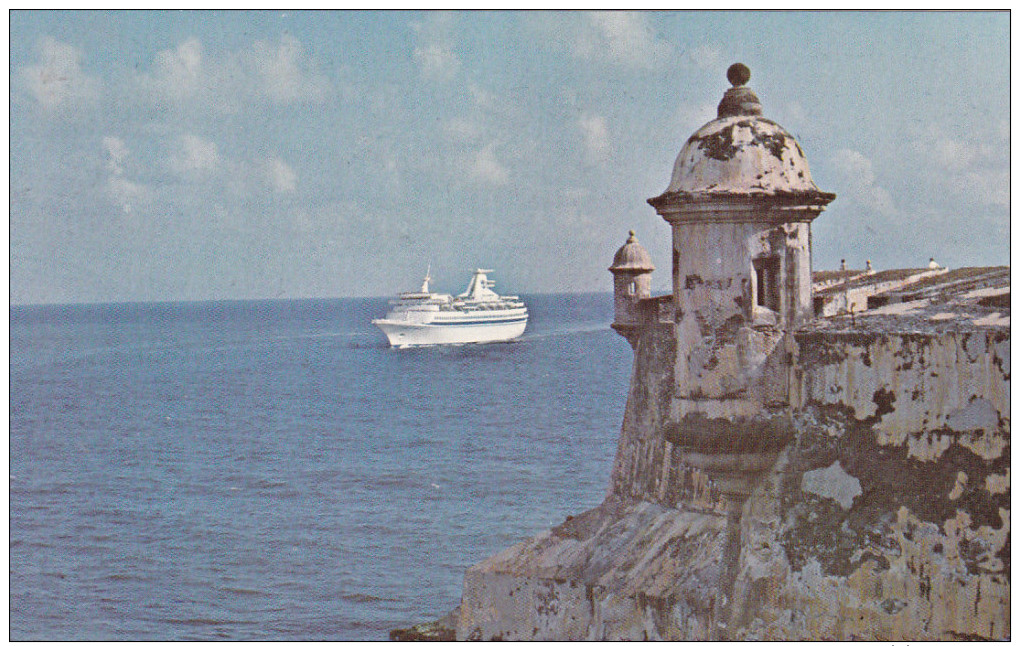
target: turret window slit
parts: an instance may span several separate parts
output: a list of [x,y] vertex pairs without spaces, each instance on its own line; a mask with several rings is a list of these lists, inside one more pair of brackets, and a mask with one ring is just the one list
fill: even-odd
[[780,310],[779,273],[779,264],[777,258],[760,258],[753,261],[755,277],[756,305],[775,311]]

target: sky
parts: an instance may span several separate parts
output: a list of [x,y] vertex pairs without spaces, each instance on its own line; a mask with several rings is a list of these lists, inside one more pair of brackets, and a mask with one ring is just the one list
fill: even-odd
[[877,269],[924,266],[930,257],[949,267],[1009,264],[1009,13],[587,12],[10,12],[10,17],[10,298],[12,304],[384,296],[416,288],[429,265],[438,291],[461,292],[475,267],[491,268],[500,293],[610,291],[612,255],[634,228],[659,269],[652,275],[655,292],[669,291],[670,232],[646,201],[664,191],[682,143],[715,115],[731,62],[745,62],[765,113],[799,139],[818,187],[839,196],[812,225],[814,270],[872,264]]

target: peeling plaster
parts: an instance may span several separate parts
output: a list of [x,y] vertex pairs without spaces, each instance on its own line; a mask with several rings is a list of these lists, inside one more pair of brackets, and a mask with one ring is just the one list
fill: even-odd
[[[752,400],[678,398],[676,370],[692,367],[676,360],[677,328],[663,325],[640,329],[635,346],[635,367],[609,496],[603,505],[473,568],[465,583],[467,633],[484,624],[477,636],[508,638],[644,639],[879,640],[1007,639],[1010,635],[1009,331],[970,328],[931,334],[889,330],[797,333],[788,409],[795,437],[746,502],[733,593],[720,594],[725,510],[714,478],[684,462],[684,449],[665,440],[670,421],[698,412],[710,418],[729,420],[735,433],[762,408]],[[751,352],[740,355],[712,350],[720,333],[708,341],[689,315],[682,343],[703,343],[700,363],[718,360],[714,369],[731,372],[761,366],[751,381],[776,379],[770,368],[775,352],[761,365]],[[613,505],[629,505],[645,501],[622,519],[609,513]],[[728,604],[727,622],[720,624],[721,604]]]
[[998,474],[994,473],[990,474],[986,477],[985,484],[987,491],[993,495],[1006,493],[1010,488],[1010,470],[1007,466],[1005,474]]
[[801,487],[802,491],[833,500],[845,509],[850,509],[854,501],[862,492],[860,481],[845,472],[838,460],[825,469],[816,469],[803,474]]
[[1004,287],[992,287],[976,289],[968,292],[962,295],[961,298],[966,299],[972,299],[998,296],[1010,293],[1010,286],[1006,286]]
[[966,407],[955,410],[949,413],[946,418],[946,426],[955,431],[966,431],[997,428],[999,420],[997,411],[992,403],[979,397],[975,397],[968,403]]
[[861,313],[860,316],[875,316],[886,315],[905,316],[914,314],[915,312],[928,306],[931,303],[926,299],[897,303],[887,305]]
[[960,498],[965,490],[965,486],[969,480],[966,472],[960,471],[957,475],[956,483],[954,487],[948,495],[949,499],[954,501]]
[[802,150],[793,137],[778,124],[762,117],[741,115],[716,119],[708,123],[691,136],[677,157],[672,179],[666,192],[713,193],[815,193],[819,190],[812,180],[807,161]]
[[973,319],[972,324],[982,326],[991,326],[1010,327],[1010,316],[1001,314],[1000,312],[995,312],[983,317]]

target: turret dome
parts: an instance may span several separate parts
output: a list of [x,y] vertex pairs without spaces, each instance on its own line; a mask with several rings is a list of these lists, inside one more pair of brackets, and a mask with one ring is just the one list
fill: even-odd
[[732,65],[727,75],[734,87],[728,90],[719,105],[717,118],[704,125],[689,138],[677,157],[669,186],[661,199],[671,194],[678,200],[729,196],[764,197],[827,197],[830,201],[835,195],[821,192],[812,179],[804,152],[794,137],[778,124],[761,116],[762,109],[756,94],[744,85],[750,77],[750,71],[740,63]]
[[795,139],[778,124],[762,117],[740,115],[720,118],[708,123],[691,136],[677,158],[667,192],[706,193],[816,193],[820,191],[812,179],[804,153]]
[[621,271],[642,272],[649,272],[654,270],[654,266],[646,249],[638,242],[635,232],[631,230],[628,238],[625,244],[618,249],[614,257],[613,265],[608,269],[613,272]]

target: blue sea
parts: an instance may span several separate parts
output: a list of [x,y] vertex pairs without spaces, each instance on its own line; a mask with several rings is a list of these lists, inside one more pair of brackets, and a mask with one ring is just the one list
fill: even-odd
[[632,354],[626,342],[610,330],[611,294],[524,296],[532,315],[525,335],[513,343],[393,350],[369,321],[387,311],[386,299],[365,299],[12,307],[10,315],[10,638],[16,640],[385,640],[390,630],[437,618],[458,605],[465,568],[602,501],[607,487],[625,403]]

